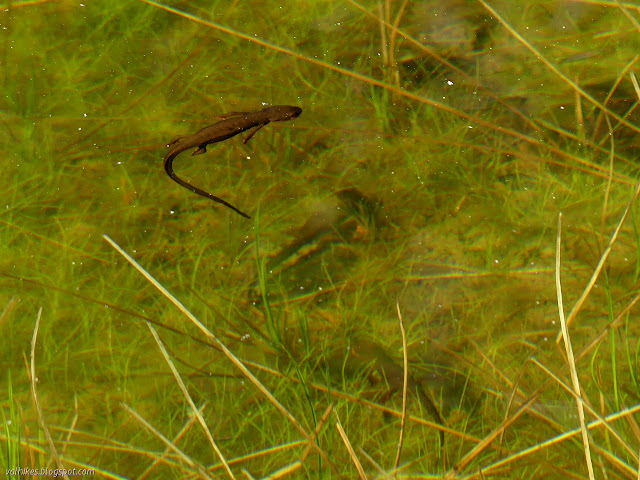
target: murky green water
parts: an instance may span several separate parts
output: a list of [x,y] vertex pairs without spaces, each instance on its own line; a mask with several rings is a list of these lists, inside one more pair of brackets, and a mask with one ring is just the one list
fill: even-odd
[[[193,416],[195,404],[236,477],[245,469],[258,479],[290,464],[292,478],[354,477],[356,470],[335,425],[338,418],[368,475],[393,467],[400,429],[404,370],[398,309],[406,332],[410,391],[401,472],[416,476],[455,469],[460,474],[521,478],[588,473],[579,435],[549,447],[544,442],[578,426],[575,399],[558,381],[571,385],[564,344],[555,342],[560,329],[555,271],[559,211],[563,211],[560,276],[567,316],[582,294],[604,253],[609,256],[569,329],[589,422],[639,404],[635,307],[638,278],[638,216],[635,201],[609,254],[606,249],[636,183],[638,7],[630,3],[546,2],[409,2],[190,2],[167,5],[150,2],[11,2],[2,9],[0,135],[4,170],[0,208],[0,273],[1,383],[0,405],[4,414],[2,467],[93,468],[105,478],[174,478],[188,474],[222,476],[226,474],[206,432]],[[208,146],[205,154],[180,153],[173,166],[180,177],[245,211],[251,220],[178,186],[161,165],[172,137],[193,134],[226,113],[259,110],[271,104],[302,107],[298,119],[269,123],[244,144],[246,133]],[[592,448],[609,477],[623,477],[636,467],[637,433],[630,419],[591,429]],[[202,322],[200,329],[102,237],[106,234]],[[194,404],[186,398],[145,322],[154,324]],[[273,401],[221,350],[206,328],[234,353],[272,394]],[[134,417],[134,410],[190,457],[181,457]],[[40,409],[55,447],[47,442],[32,398],[31,362]],[[31,344],[40,309],[40,324],[32,359]],[[514,455],[539,443],[541,452]],[[314,430],[316,446],[304,451]]]

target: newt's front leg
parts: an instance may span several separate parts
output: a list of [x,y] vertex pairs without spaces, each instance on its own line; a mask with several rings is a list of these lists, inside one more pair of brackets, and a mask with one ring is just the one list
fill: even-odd
[[268,122],[264,123],[252,128],[249,132],[249,133],[243,141],[243,144],[246,144],[249,140],[254,134],[268,123],[270,122],[266,121]]

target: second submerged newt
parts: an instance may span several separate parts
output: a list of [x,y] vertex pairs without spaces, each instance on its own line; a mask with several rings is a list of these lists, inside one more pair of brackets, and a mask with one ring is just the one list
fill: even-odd
[[278,105],[265,108],[259,111],[249,112],[232,112],[216,117],[222,120],[206,127],[191,135],[177,136],[166,146],[173,147],[164,158],[164,168],[168,175],[178,184],[197,194],[224,205],[246,218],[250,217],[226,201],[194,186],[177,176],[173,170],[173,161],[180,153],[191,148],[197,147],[192,156],[206,153],[206,145],[225,140],[245,131],[251,130],[242,143],[247,143],[250,138],[261,128],[271,122],[288,120],[298,117],[302,111],[300,107],[282,105]]
[[[386,383],[389,390],[388,395],[394,392],[403,390],[404,384],[404,369],[397,364],[391,357],[381,346],[374,342],[364,338],[362,338],[350,346],[350,354],[357,360],[359,364],[368,365],[372,371],[380,375]],[[428,411],[436,423],[444,427],[445,423],[439,411],[431,397],[427,393],[421,383],[409,375],[408,378],[408,389],[413,391],[418,397],[423,405]],[[441,445],[444,446],[444,430],[440,430],[439,434],[440,436]],[[374,381],[371,376],[370,381]]]

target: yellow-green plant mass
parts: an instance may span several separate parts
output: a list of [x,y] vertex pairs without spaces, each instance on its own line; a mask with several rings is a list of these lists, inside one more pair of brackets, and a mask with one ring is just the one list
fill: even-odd
[[[640,215],[634,191],[638,182],[640,7],[629,1],[303,1],[207,0],[166,4],[153,1],[62,2],[7,1],[1,8],[0,147],[3,168],[0,209],[0,466],[9,478],[26,477],[24,469],[93,469],[98,478],[547,478],[638,478],[638,307]],[[244,146],[239,136],[209,146],[205,155],[180,157],[175,173],[190,183],[229,201],[251,220],[190,193],[167,178],[162,163],[170,138],[198,131],[226,113],[261,110],[272,105],[297,105],[305,112],[294,120],[271,124]]]

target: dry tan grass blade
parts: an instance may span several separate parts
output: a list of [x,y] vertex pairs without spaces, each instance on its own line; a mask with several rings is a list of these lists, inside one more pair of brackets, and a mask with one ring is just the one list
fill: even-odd
[[342,426],[339,418],[337,412],[333,411],[336,417],[336,427],[342,439],[357,470],[361,480],[367,480],[366,475],[362,466],[354,451],[352,446]]
[[400,461],[404,438],[406,421],[407,407],[408,374],[408,366],[407,343],[405,330],[398,301],[396,304],[400,330],[401,331],[403,351],[403,366],[404,374],[403,378],[402,407],[402,414],[400,428],[400,432],[396,457],[394,464],[394,471],[398,469]]
[[584,406],[580,399],[581,395],[581,389],[575,364],[575,360],[569,334],[568,327],[564,314],[560,273],[561,267],[561,239],[562,213],[560,212],[558,216],[558,229],[556,245],[556,283],[559,317],[565,346],[567,362],[568,362],[571,375],[573,390],[576,396],[576,401],[581,430],[586,462],[590,480],[595,480],[590,448],[590,441],[584,415]]
[[[302,467],[313,446],[311,443],[307,442],[307,446],[299,459],[289,464],[262,478],[262,480],[271,480],[281,478],[298,470]],[[325,411],[313,432],[312,439],[315,440],[327,421],[329,416],[333,409],[334,404],[330,404]]]
[[204,431],[210,443],[216,454],[225,468],[229,476],[234,480],[236,480],[223,454],[220,450],[211,433],[202,415],[195,404],[188,391],[181,377],[169,355],[162,341],[153,326],[147,321],[147,325],[151,332],[160,350],[183,394],[186,400]]
[[213,479],[202,465],[196,462],[174,444],[143,417],[125,403],[121,403],[121,406],[141,424],[146,429],[164,443],[166,447],[176,453],[180,459],[192,469],[198,472],[202,478],[209,480]]
[[[64,472],[65,472],[65,468],[60,458],[52,438],[47,424],[45,420],[44,415],[40,406],[37,394],[35,368],[35,349],[37,341],[37,337],[42,311],[41,307],[38,312],[31,343],[30,362],[31,390],[36,411],[50,449],[50,452],[54,457],[57,467]],[[63,477],[68,480],[70,479],[67,474],[63,473]]]
[[[152,463],[146,468],[144,472],[137,477],[137,480],[143,480],[149,476],[156,466],[162,462],[169,452],[170,449],[167,447],[163,453],[159,457],[154,459]],[[170,443],[174,444],[184,436],[188,432],[191,427],[195,423],[196,419],[195,415],[191,416],[185,424],[173,439]],[[206,403],[199,408],[200,413],[203,412],[207,405]]]
[[638,83],[637,78],[634,72],[630,72],[630,76],[634,89],[635,92],[639,100],[640,100],[640,87]]

